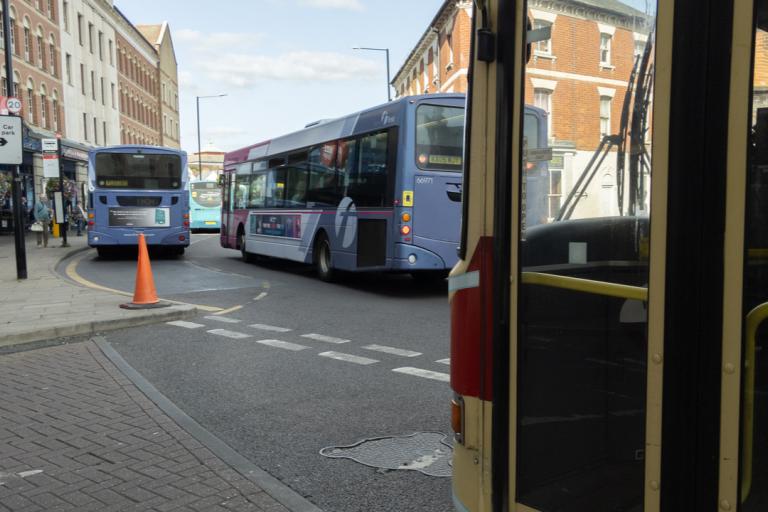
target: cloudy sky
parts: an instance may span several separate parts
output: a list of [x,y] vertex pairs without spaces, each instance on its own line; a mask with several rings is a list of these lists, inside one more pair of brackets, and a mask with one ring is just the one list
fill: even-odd
[[[179,68],[182,147],[191,153],[197,150],[195,96],[226,94],[225,98],[201,99],[201,126],[203,148],[210,143],[224,150],[235,149],[299,129],[309,122],[345,115],[386,101],[386,69],[384,52],[353,51],[356,46],[390,48],[393,77],[442,4],[442,0],[219,0],[215,1],[163,0],[115,0],[115,4],[136,24],[150,24],[168,21],[171,27]],[[644,11],[647,0],[626,0]]]
[[357,46],[391,48],[392,76],[434,16],[443,0],[221,0],[209,2],[181,0],[115,0],[116,4],[134,24],[148,24],[167,20],[170,24],[179,67],[182,147],[191,152],[197,151],[195,97],[225,93],[228,97],[200,100],[203,147],[209,142],[224,150],[234,149],[298,129],[315,120],[343,115],[386,101],[386,61],[384,52],[364,52],[351,50]]

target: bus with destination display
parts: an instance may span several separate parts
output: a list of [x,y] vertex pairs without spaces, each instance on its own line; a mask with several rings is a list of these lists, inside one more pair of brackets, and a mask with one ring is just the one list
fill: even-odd
[[192,181],[189,186],[190,204],[190,226],[192,231],[212,230],[218,231],[220,227],[222,196],[220,185],[215,181]]
[[124,145],[93,149],[89,155],[88,180],[88,245],[96,248],[101,257],[123,248],[136,247],[139,233],[143,233],[149,247],[158,247],[179,255],[183,254],[190,241],[189,194],[187,190],[187,157],[184,151],[152,146]]
[[310,124],[303,130],[227,153],[224,166],[221,246],[241,250],[246,261],[257,255],[288,259],[315,265],[321,280],[332,280],[335,270],[359,272],[380,271],[409,273],[416,278],[444,278],[456,262],[460,230],[465,96],[457,94],[435,94],[426,96],[407,97],[345,117]]

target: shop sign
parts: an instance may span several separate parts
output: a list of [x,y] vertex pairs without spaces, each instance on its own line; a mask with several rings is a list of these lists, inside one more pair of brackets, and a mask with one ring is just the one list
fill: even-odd
[[65,158],[87,162],[88,160],[88,152],[74,148],[63,146],[62,149],[62,156]]

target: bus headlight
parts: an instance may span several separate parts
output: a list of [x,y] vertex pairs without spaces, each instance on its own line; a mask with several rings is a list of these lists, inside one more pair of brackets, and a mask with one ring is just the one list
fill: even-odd
[[417,256],[414,254],[410,254],[408,257],[408,262],[413,265],[416,264],[417,260]]

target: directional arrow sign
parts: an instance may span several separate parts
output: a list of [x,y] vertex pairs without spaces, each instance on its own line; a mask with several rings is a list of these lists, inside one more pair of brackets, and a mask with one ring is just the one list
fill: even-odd
[[18,165],[22,163],[22,121],[20,117],[14,116],[0,116],[0,164],[11,165]]

